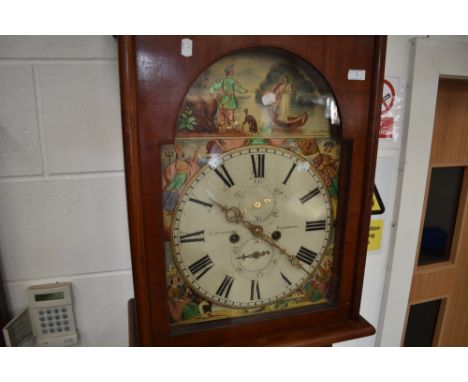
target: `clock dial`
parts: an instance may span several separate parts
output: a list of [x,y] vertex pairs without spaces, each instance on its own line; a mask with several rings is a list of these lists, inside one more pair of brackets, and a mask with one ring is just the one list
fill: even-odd
[[216,304],[236,308],[250,308],[268,305],[289,295],[302,286],[311,276],[321,261],[328,245],[332,226],[332,207],[327,189],[321,178],[306,159],[288,150],[271,146],[247,146],[210,159],[207,165],[199,171],[181,193],[172,221],[171,240],[174,261],[181,275],[197,294]]

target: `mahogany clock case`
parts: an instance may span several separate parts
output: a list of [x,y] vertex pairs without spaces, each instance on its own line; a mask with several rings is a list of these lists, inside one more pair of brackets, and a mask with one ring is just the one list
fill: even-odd
[[[142,346],[196,346],[323,345],[373,334],[375,329],[359,315],[373,189],[386,41],[384,36],[190,36],[193,43],[193,56],[188,59],[180,54],[182,36],[148,37],[119,36],[119,54],[127,198],[137,319],[138,337]],[[253,48],[270,48],[286,51],[307,61],[325,78],[331,88],[339,110],[341,131],[335,132],[341,140],[342,147],[334,262],[333,285],[329,303],[312,309],[286,311],[264,318],[253,316],[243,320],[225,320],[222,324],[203,327],[174,334],[170,329],[167,301],[166,270],[164,257],[161,176],[161,146],[174,143],[177,122],[181,105],[188,90],[199,74],[216,61],[234,52]],[[361,70],[365,72],[365,80],[348,80],[348,70]]]

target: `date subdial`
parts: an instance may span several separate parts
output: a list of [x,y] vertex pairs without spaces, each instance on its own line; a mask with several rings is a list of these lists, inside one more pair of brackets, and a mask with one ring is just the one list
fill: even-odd
[[280,255],[276,249],[270,247],[260,240],[256,238],[251,238],[239,245],[233,248],[231,255],[232,266],[239,275],[249,279],[257,279],[263,277],[272,271],[276,266],[279,260]]

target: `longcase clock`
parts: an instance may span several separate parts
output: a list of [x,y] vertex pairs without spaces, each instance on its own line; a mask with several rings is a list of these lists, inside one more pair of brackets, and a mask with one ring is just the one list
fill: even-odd
[[373,334],[375,329],[359,314],[374,177],[386,39],[382,37],[234,36],[160,37],[119,37],[119,53],[127,193],[138,333],[141,346],[198,346],[323,345]]

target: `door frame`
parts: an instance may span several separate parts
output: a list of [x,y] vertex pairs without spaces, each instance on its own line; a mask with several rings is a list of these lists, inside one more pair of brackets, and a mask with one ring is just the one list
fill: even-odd
[[458,41],[449,41],[445,39],[429,38],[416,38],[411,41],[411,59],[409,96],[406,146],[402,147],[404,153],[400,168],[403,172],[399,204],[395,219],[397,223],[393,247],[390,251],[388,267],[376,344],[380,346],[401,346],[403,339],[407,308],[419,239],[428,173],[439,78],[441,77],[468,78],[468,38]]

